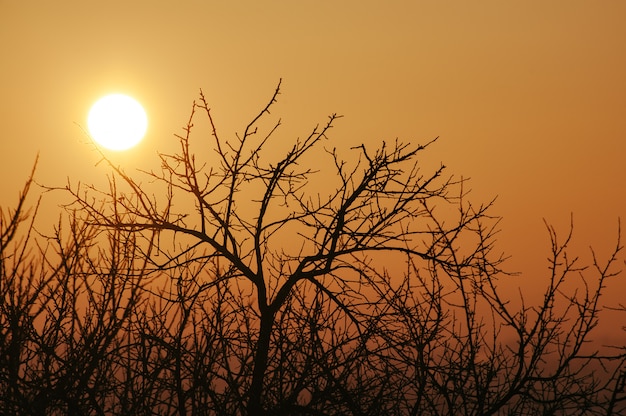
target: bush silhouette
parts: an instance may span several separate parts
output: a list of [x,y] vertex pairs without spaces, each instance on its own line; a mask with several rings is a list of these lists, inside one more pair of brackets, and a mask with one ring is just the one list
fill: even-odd
[[[499,219],[491,214],[493,204],[473,205],[468,199],[464,180],[447,175],[444,165],[428,171],[423,162],[436,140],[417,145],[397,141],[374,149],[361,145],[342,156],[327,135],[338,118],[336,114],[280,154],[267,151],[281,126],[264,122],[279,93],[280,83],[269,101],[238,136],[223,139],[201,91],[175,154],[159,154],[162,170],[131,175],[102,156],[111,172],[108,189],[71,184],[61,189],[75,200],[51,236],[36,236],[25,200],[34,179],[30,176],[14,210],[3,210],[0,225],[0,411],[4,414],[262,415],[559,414],[617,414],[624,411],[624,348],[598,350],[589,346],[602,306],[600,300],[606,280],[616,275],[620,240],[607,263],[585,269],[566,252],[572,231],[559,243],[555,230],[549,226],[552,248],[543,301],[538,304],[515,303],[504,297],[497,282],[508,277],[495,246]],[[209,121],[213,136],[192,138],[198,116]]]

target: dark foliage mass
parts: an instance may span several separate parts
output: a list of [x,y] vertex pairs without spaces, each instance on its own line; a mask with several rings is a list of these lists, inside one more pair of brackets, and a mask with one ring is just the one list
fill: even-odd
[[[429,168],[424,160],[434,141],[419,145],[397,142],[383,144],[375,150],[361,145],[342,156],[328,137],[337,115],[282,150],[273,142],[281,123],[268,124],[269,112],[279,93],[278,87],[267,105],[240,134],[226,140],[220,135],[203,94],[194,105],[176,154],[160,154],[161,169],[130,175],[102,156],[111,172],[108,189],[70,184],[62,189],[74,198],[51,235],[39,235],[32,224],[37,208],[27,209],[26,198],[33,181],[29,179],[15,208],[0,213],[0,415],[365,415],[618,414],[625,411],[625,347],[606,348],[591,342],[602,309],[601,296],[607,280],[618,274],[619,239],[606,264],[595,260],[586,267],[566,254],[571,233],[561,242],[550,226],[551,246],[543,300],[529,305],[519,296],[505,295],[498,283],[510,278],[494,245],[499,219],[491,215],[492,203],[473,205],[466,195],[465,180],[446,175],[444,166]],[[193,123],[207,120],[211,134],[192,138]]]

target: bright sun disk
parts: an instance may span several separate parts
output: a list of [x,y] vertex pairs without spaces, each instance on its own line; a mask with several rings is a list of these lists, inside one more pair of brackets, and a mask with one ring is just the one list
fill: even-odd
[[115,150],[125,150],[134,146],[139,143],[146,133],[148,122],[146,114],[141,104],[134,99],[126,95],[120,94],[111,94],[99,99],[90,109],[87,122],[88,128],[92,138],[99,144],[108,149]]

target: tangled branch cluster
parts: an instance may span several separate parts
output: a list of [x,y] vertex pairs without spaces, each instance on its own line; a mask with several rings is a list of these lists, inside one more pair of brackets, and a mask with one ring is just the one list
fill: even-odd
[[[73,196],[68,218],[51,237],[35,239],[24,205],[29,181],[14,211],[2,211],[0,224],[0,412],[6,414],[330,415],[489,414],[615,414],[624,410],[624,348],[601,352],[587,346],[602,309],[600,299],[606,280],[613,276],[621,247],[619,240],[609,262],[584,269],[566,255],[569,238],[561,244],[551,227],[552,251],[543,302],[532,306],[506,299],[498,288],[503,257],[494,251],[498,219],[490,214],[492,203],[476,206],[468,201],[464,180],[446,176],[444,165],[427,172],[421,160],[436,140],[418,146],[397,141],[372,150],[364,145],[350,150],[347,160],[329,145],[329,132],[339,116],[333,115],[276,159],[267,153],[280,130],[280,120],[265,130],[260,126],[279,95],[280,83],[268,103],[239,134],[228,140],[219,135],[205,96],[195,102],[177,154],[161,154],[161,170],[130,175],[105,158],[112,172],[107,190],[71,184],[62,189]],[[195,138],[194,121],[201,116],[209,120],[211,136]],[[196,139],[208,141],[214,153],[196,153]],[[580,279],[577,290],[571,290],[570,280]],[[335,182],[315,182],[330,175]],[[316,167],[306,157],[316,154]]]

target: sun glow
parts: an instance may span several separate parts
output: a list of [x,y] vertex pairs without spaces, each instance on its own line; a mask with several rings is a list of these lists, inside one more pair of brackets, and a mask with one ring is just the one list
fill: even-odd
[[108,149],[117,151],[129,149],[139,143],[146,133],[148,122],[146,114],[141,104],[132,98],[122,94],[112,94],[101,98],[91,107],[87,121],[88,129],[91,136],[97,143]]

